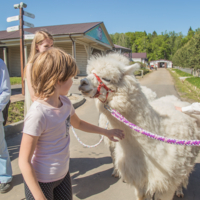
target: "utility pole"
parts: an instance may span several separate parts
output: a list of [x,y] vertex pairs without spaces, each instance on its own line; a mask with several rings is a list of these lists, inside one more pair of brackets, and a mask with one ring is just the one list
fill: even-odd
[[21,70],[22,86],[22,95],[25,95],[24,79],[24,36],[23,21],[23,8],[21,5],[19,9],[20,9],[20,54]]
[[24,78],[24,32],[23,25],[30,27],[30,28],[35,26],[34,25],[30,23],[24,21],[23,19],[23,15],[34,19],[35,17],[35,15],[27,12],[22,9],[27,7],[28,6],[24,3],[22,2],[19,4],[14,4],[14,8],[20,10],[20,15],[15,16],[7,18],[7,22],[16,21],[20,20],[20,26],[18,25],[19,26],[8,27],[6,32],[17,31],[19,30],[20,34],[20,54],[21,68],[21,72],[22,90],[22,95],[25,95]]

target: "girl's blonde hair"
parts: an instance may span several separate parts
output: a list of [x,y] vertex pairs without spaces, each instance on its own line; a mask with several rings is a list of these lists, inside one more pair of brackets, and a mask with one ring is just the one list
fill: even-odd
[[38,53],[36,49],[36,45],[40,45],[44,40],[49,38],[49,39],[53,40],[53,36],[48,32],[44,30],[41,30],[36,32],[33,40],[31,44],[31,50],[29,55],[27,64],[24,70],[24,77],[26,77],[26,71],[27,65],[33,62],[34,57],[36,54],[37,53]]
[[66,81],[71,77],[72,77],[76,76],[78,68],[74,59],[68,54],[58,48],[57,48],[51,47],[53,48],[49,48],[47,51],[40,53],[36,54],[33,60],[33,64],[31,70],[31,81],[35,94],[36,97],[45,98],[50,96],[54,94],[55,87],[58,82],[62,82]]

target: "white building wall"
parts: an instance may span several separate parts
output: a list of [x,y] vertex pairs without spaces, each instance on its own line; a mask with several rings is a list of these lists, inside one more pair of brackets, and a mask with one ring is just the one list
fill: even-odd
[[133,58],[131,59],[135,62],[142,62],[141,58]]
[[150,66],[153,65],[154,65],[154,68],[157,64],[158,66],[158,63],[162,62],[167,63],[167,68],[172,68],[172,62],[170,61],[160,60],[158,61],[150,61]]
[[12,46],[14,47],[9,47],[8,50],[8,64],[9,62],[8,66],[9,64],[10,76],[13,77],[17,76],[20,77],[21,75],[21,71],[20,56],[20,46]]
[[[76,62],[79,69],[81,75],[86,75],[87,58],[87,54],[83,45],[79,44],[76,43]],[[71,55],[72,55],[72,44],[71,42],[67,42],[65,43],[57,43],[56,42],[55,47],[58,47],[65,51],[67,53]]]
[[87,75],[86,71],[87,61],[87,54],[84,46],[80,44],[77,44],[76,42],[76,60],[78,67],[80,71],[80,75]]

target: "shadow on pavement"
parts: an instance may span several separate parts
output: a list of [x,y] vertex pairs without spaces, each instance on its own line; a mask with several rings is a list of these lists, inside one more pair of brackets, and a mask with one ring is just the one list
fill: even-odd
[[12,146],[8,147],[9,154],[10,156],[10,160],[12,161],[16,159],[17,157],[18,159],[19,153],[20,145],[14,145],[16,146]]
[[190,176],[189,181],[189,183],[186,191],[184,188],[183,192],[184,194],[184,198],[182,198],[174,197],[174,200],[199,200],[200,198],[200,186],[199,188],[200,184],[200,164],[198,163],[197,163],[194,168],[194,170]]
[[11,95],[21,94],[22,93],[22,89],[20,88],[12,88],[11,91]]
[[[82,175],[86,174],[89,171],[97,168],[103,165],[112,163],[112,161],[111,157],[103,157],[101,158],[71,158],[70,161],[70,173],[75,173],[71,176],[72,180],[73,192],[78,198],[83,199],[102,192],[106,190],[112,185],[116,183],[116,182],[120,179],[111,177],[112,172],[113,168],[108,169],[97,173],[92,173],[94,174],[83,177]],[[81,176],[82,177],[80,179],[79,176]]]
[[73,193],[76,196],[81,199],[85,199],[94,195],[102,192],[106,190],[112,185],[116,183],[116,182],[120,180],[117,178],[111,177],[111,174],[113,170],[113,168],[100,172],[90,175],[89,176],[80,178],[72,179],[72,183]]
[[22,174],[18,174],[13,176],[12,185],[14,187],[21,184],[22,182],[23,184],[23,179]]
[[21,133],[17,134],[15,134],[17,135],[8,139],[7,140],[7,145],[10,157],[11,162],[12,161],[18,158],[19,154],[19,152],[21,141],[22,135]]
[[[70,158],[70,173],[73,173],[78,172],[72,176],[73,179],[79,176],[80,175],[82,175],[91,170],[97,168],[101,166],[101,165],[108,164],[112,163],[112,161],[111,157],[103,157],[99,158]],[[110,176],[112,173],[111,171]]]

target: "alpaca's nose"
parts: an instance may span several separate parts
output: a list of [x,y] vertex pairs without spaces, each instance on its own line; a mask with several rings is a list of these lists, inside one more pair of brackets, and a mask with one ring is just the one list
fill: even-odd
[[89,85],[89,83],[88,79],[84,78],[85,79],[81,79],[80,82],[79,90],[83,90],[83,86]]

